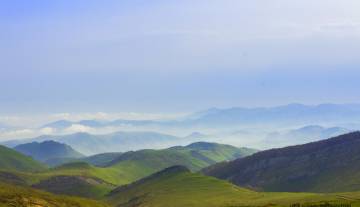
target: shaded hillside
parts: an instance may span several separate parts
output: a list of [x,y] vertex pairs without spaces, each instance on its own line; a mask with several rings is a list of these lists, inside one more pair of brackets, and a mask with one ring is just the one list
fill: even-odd
[[53,141],[43,141],[45,142],[37,143],[39,142],[34,142],[26,144],[22,144],[15,147],[14,148],[15,150],[24,154],[30,156],[36,160],[51,164],[51,160],[55,159],[66,158],[79,158],[85,156],[74,150],[71,146]]
[[269,191],[299,191],[328,192],[351,191],[360,190],[360,131],[325,140],[302,145],[288,147],[277,149],[268,150],[256,153],[250,156],[227,163],[223,163],[212,166],[203,170],[204,173],[215,177],[228,180],[233,183],[242,186]]
[[61,194],[91,198],[100,198],[108,192],[116,186],[114,186],[96,178],[87,177],[79,176],[54,176],[47,179],[43,180],[36,184],[32,185],[32,187],[43,190],[53,193],[57,194]]
[[180,166],[174,166],[156,173],[150,176],[128,185],[118,187],[111,192],[107,197],[107,201],[113,206],[130,207],[143,207],[147,206],[166,207],[170,206],[175,207],[193,206],[200,207],[219,207],[242,206],[288,206],[293,203],[298,203],[327,201],[331,202],[338,201],[348,203],[358,203],[358,198],[360,198],[360,193],[348,194],[343,195],[331,194],[327,195],[323,194],[303,193],[261,193],[238,187],[231,184],[225,181],[195,173],[192,173],[184,167]]
[[104,203],[86,199],[82,198],[71,197],[65,196],[61,196],[32,189],[28,187],[22,187],[6,184],[0,182],[0,206],[3,207],[7,206],[22,207],[91,207],[108,207],[108,205]]
[[4,170],[15,171],[15,170],[27,172],[32,172],[44,170],[47,168],[42,164],[32,159],[32,158],[22,154],[14,150],[0,145],[0,170]]

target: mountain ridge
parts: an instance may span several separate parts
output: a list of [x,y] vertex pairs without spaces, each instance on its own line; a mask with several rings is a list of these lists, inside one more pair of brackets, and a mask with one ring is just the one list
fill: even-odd
[[219,164],[203,169],[204,174],[227,180],[235,184],[261,190],[270,191],[293,191],[322,192],[351,191],[358,190],[360,185],[360,173],[358,173],[360,166],[360,132],[355,132],[311,143],[267,150],[259,152],[247,157],[242,158],[226,163]]

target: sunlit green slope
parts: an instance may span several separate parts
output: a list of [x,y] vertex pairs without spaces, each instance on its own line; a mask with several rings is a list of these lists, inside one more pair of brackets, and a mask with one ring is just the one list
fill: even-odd
[[278,193],[256,192],[235,186],[225,181],[191,172],[185,168],[180,166],[175,166],[162,171],[129,185],[123,186],[116,189],[109,194],[107,201],[111,204],[115,206],[133,207],[137,206],[166,207],[170,206],[175,207],[214,207],[237,206],[263,206],[271,204],[283,206],[287,206],[294,203],[302,203],[326,201],[333,202],[352,203],[356,205],[360,197],[360,193],[338,194],[291,193]]
[[36,161],[31,158],[20,153],[14,150],[0,145],[0,169],[3,170],[7,170],[12,171],[16,170],[26,172],[32,172],[45,170],[46,168],[44,165]]

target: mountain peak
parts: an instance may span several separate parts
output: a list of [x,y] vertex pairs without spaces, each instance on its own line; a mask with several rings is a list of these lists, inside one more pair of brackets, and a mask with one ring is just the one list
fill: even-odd
[[70,146],[66,144],[61,143],[51,140],[45,140],[47,141],[39,142],[34,142],[25,144],[21,144],[14,147],[15,150],[24,154],[32,157],[37,160],[42,162],[55,158],[76,158],[83,157],[83,155],[76,151]]
[[208,150],[212,149],[218,145],[217,143],[205,142],[196,142],[191,144],[190,144],[185,147],[188,148],[202,150]]

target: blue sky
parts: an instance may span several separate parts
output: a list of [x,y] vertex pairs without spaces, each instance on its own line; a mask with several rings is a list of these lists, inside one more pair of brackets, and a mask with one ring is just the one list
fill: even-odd
[[73,112],[106,111],[173,112],[198,110],[211,107],[254,106],[266,106],[298,102],[312,104],[328,102],[339,103],[360,102],[358,93],[360,72],[360,2],[356,0],[338,0],[298,1],[276,0],[269,1],[255,0],[212,0],[184,1],[158,0],[151,1],[139,0],[119,1],[71,0],[5,0],[0,2],[0,104],[0,113]]

